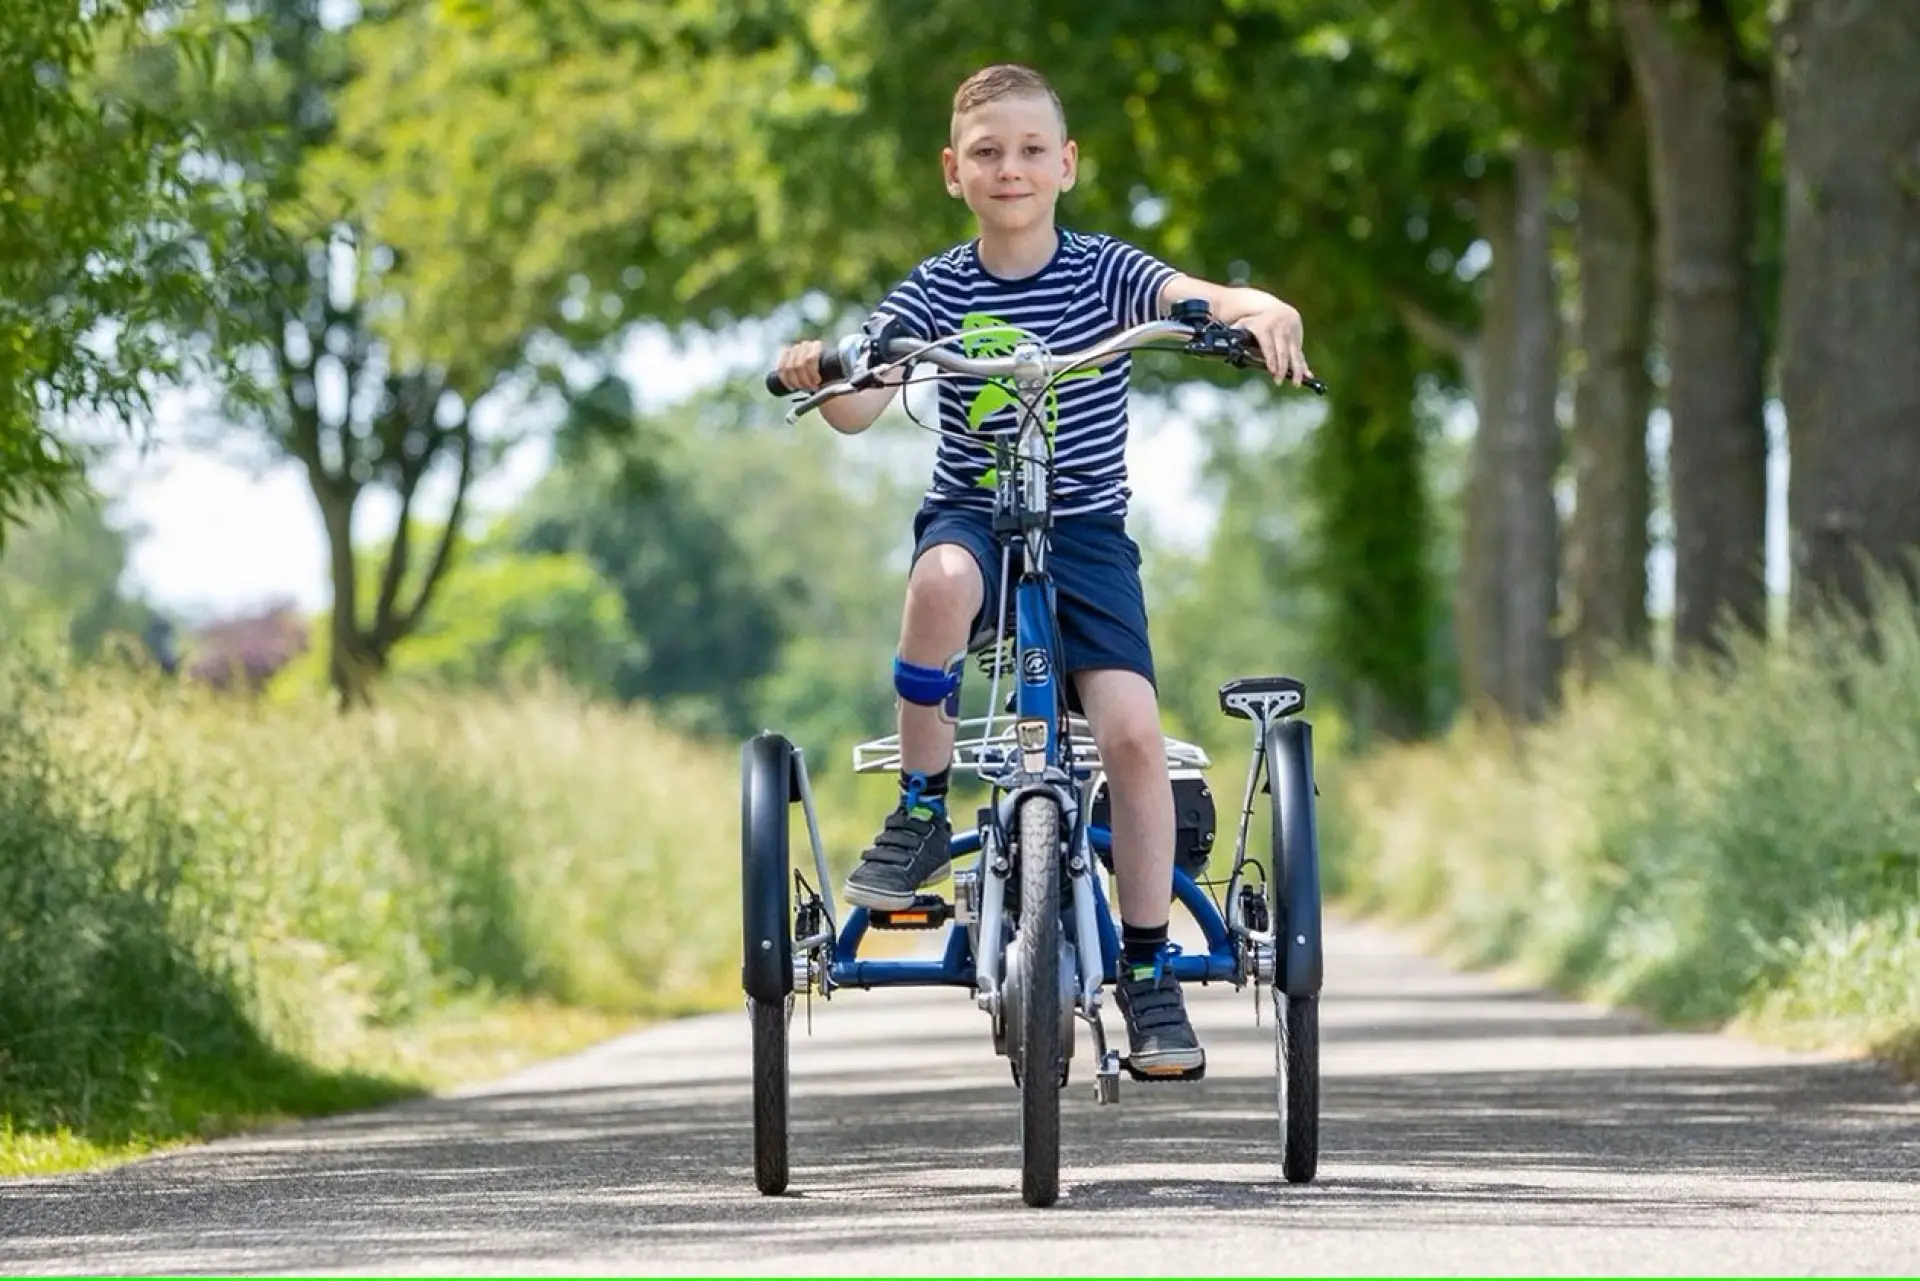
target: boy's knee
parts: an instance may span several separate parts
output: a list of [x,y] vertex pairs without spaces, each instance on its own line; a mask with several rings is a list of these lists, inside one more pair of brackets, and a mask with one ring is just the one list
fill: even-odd
[[1164,757],[1165,742],[1153,717],[1130,717],[1111,727],[1099,743],[1103,767],[1111,774],[1136,775],[1147,770]]
[[908,590],[910,604],[926,607],[943,615],[964,614],[969,618],[977,611],[983,591],[983,582],[979,568],[970,552],[957,544],[941,543],[928,548],[915,563],[909,579]]

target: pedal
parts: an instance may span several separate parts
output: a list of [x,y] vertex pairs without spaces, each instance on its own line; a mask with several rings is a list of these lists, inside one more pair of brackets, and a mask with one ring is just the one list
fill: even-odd
[[1194,1068],[1167,1067],[1163,1068],[1137,1068],[1130,1057],[1121,1061],[1128,1073],[1137,1081],[1152,1083],[1175,1083],[1201,1080],[1205,1075],[1205,1062]]
[[1101,1057],[1095,1075],[1095,1086],[1096,1102],[1102,1105],[1119,1103],[1119,1079],[1121,1060],[1117,1051],[1108,1050]]
[[930,930],[940,928],[954,917],[953,906],[936,894],[917,894],[912,905],[907,908],[894,910],[869,909],[868,926],[874,929],[909,930]]

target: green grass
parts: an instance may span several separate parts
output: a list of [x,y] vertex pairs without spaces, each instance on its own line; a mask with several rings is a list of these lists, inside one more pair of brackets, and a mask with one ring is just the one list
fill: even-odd
[[1920,619],[1910,599],[1883,594],[1876,653],[1863,644],[1859,629],[1831,619],[1797,625],[1790,640],[1770,648],[1746,642],[1720,672],[1627,665],[1596,686],[1572,692],[1562,714],[1515,746],[1503,737],[1464,729],[1444,741],[1323,769],[1330,887],[1349,907],[1427,926],[1441,952],[1464,963],[1498,967],[1606,1002],[1636,1007],[1683,1027],[1731,1027],[1784,1044],[1869,1052],[1920,1071]]
[[[647,1017],[718,1005],[738,987],[738,751],[688,744],[637,714],[588,705],[555,690],[487,700],[395,692],[376,713],[340,718],[321,704],[251,705],[111,671],[0,661],[0,1170],[67,1168],[270,1120],[379,1103],[456,1076],[493,1070]],[[431,1064],[418,1048],[465,1039],[474,1049]]]

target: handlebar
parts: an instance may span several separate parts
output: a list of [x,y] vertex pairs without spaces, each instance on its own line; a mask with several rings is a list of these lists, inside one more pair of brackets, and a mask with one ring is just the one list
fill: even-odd
[[[904,336],[892,325],[875,335],[853,335],[822,351],[817,365],[825,384],[794,406],[787,415],[790,422],[829,400],[879,384],[875,366],[924,361],[949,372],[984,378],[1011,378],[1021,371],[1016,357],[969,357],[953,351],[945,345],[961,338],[958,334],[930,341]],[[1155,320],[1131,328],[1077,352],[1054,353],[1041,350],[1038,360],[1040,372],[1049,380],[1077,368],[1102,363],[1119,354],[1175,338],[1186,340],[1181,349],[1189,354],[1219,358],[1238,368],[1264,360],[1251,332],[1214,321],[1198,299],[1175,303],[1173,319]],[[766,389],[776,397],[793,392],[774,371],[766,376]],[[1310,377],[1302,384],[1320,395],[1326,395],[1325,383]]]
[[[840,346],[824,348],[817,363],[820,376],[824,383],[844,381],[850,376],[844,341]],[[782,396],[795,393],[801,389],[787,387],[777,370],[766,374],[765,384],[769,393],[775,396]]]

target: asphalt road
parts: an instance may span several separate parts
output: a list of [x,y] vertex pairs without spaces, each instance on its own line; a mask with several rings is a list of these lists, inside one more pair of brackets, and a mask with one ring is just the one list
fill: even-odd
[[1063,1113],[1063,1198],[1053,1209],[1020,1205],[1015,1088],[964,993],[847,992],[796,1017],[793,1192],[766,1199],[752,1189],[746,1019],[734,1013],[654,1028],[476,1090],[143,1161],[99,1175],[0,1182],[0,1270],[40,1273],[266,1272],[1277,1275],[1304,1273],[1914,1274],[1920,1267],[1920,1093],[1868,1065],[1769,1051],[1726,1036],[1660,1034],[1634,1020],[1449,972],[1386,934],[1333,921],[1323,1019],[1323,1156],[1316,1184],[1290,1188],[1277,1173],[1270,1017],[1255,1027],[1251,994],[1195,989],[1192,1004],[1211,1056],[1205,1082],[1151,1087],[1123,1079],[1118,1107],[1094,1104],[1084,1036]]

